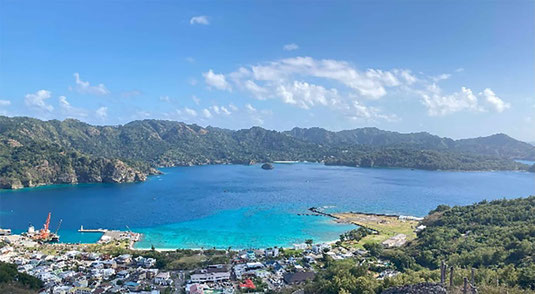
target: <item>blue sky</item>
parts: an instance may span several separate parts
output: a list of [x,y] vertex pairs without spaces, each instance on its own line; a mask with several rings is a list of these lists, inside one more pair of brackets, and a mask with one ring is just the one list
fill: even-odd
[[535,1],[213,1],[0,1],[0,113],[10,116],[29,116],[45,119],[76,118],[93,124],[123,124],[132,120],[149,118],[166,119],[236,129],[258,125],[269,129],[286,130],[295,126],[306,127],[317,126],[335,130],[371,126],[403,132],[427,131],[442,136],[457,138],[481,136],[502,132],[526,141],[535,141],[535,32]]

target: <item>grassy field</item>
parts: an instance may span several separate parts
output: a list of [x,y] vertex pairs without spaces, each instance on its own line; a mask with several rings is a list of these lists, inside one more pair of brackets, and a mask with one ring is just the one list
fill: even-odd
[[338,213],[332,215],[337,217],[339,222],[350,223],[377,231],[377,234],[368,235],[358,242],[351,242],[353,241],[344,242],[344,245],[360,248],[366,243],[379,243],[398,234],[406,234],[408,242],[416,237],[414,230],[418,225],[418,221],[410,220],[401,220],[395,216],[390,216],[354,213]]

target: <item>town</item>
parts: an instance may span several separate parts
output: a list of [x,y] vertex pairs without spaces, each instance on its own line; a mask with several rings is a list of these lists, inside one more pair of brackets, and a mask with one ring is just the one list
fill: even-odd
[[[58,236],[57,231],[50,233],[48,218],[42,229],[37,231],[31,225],[27,232],[14,234],[7,228],[0,230],[0,293],[84,294],[95,293],[142,293],[146,294],[173,293],[199,294],[204,293],[278,293],[286,294],[361,293],[401,294],[426,293],[506,293],[515,294],[532,293],[516,286],[530,285],[533,281],[531,273],[523,270],[519,271],[517,276],[510,277],[510,268],[488,270],[483,268],[458,266],[452,259],[435,259],[436,268],[422,268],[411,255],[421,252],[416,246],[421,246],[428,236],[436,232],[437,221],[409,216],[355,212],[327,213],[324,208],[313,208],[308,211],[319,217],[329,217],[338,222],[356,224],[356,228],[342,233],[337,240],[329,242],[315,242],[311,238],[290,246],[280,247],[243,249],[239,248],[159,249],[152,245],[148,248],[136,248],[136,242],[143,239],[143,235],[130,230],[88,229],[80,228],[81,233],[101,233],[100,240],[95,243],[59,243],[49,236]],[[533,206],[531,199],[503,200],[529,207]],[[430,218],[445,217],[444,209],[453,209],[443,206],[430,214]],[[473,206],[489,205],[501,207],[499,202],[484,202]],[[513,211],[529,211],[523,209]]]
[[[144,257],[149,252],[141,251],[130,254],[121,254],[116,256],[90,251],[88,247],[82,245],[50,244],[39,244],[23,236],[15,235],[3,238],[4,245],[0,250],[0,261],[16,264],[18,270],[36,277],[44,282],[44,288],[40,293],[64,294],[69,293],[83,294],[96,293],[185,293],[197,294],[204,293],[229,293],[252,292],[268,290],[281,290],[285,288],[291,288],[314,278],[316,269],[316,264],[328,256],[336,260],[351,258],[366,258],[366,250],[348,250],[335,244],[296,244],[292,249],[272,248],[257,250],[222,251],[228,262],[221,264],[210,264],[203,267],[190,270],[163,270],[158,268],[156,258]],[[379,277],[395,275],[397,272],[388,268],[388,263],[377,260],[376,264],[385,268]],[[204,251],[191,251],[192,255],[202,256]]]
[[[64,294],[115,293],[189,293],[193,294],[210,293],[283,292],[293,292],[299,290],[303,284],[314,279],[326,259],[337,260],[353,259],[361,264],[366,262],[374,268],[377,280],[399,274],[389,262],[370,255],[358,242],[369,234],[377,235],[376,231],[372,232],[362,227],[342,235],[339,241],[324,243],[315,243],[311,240],[285,248],[274,247],[263,249],[233,250],[215,250],[217,249],[160,251],[153,248],[149,250],[134,250],[132,244],[140,238],[138,233],[104,230],[88,230],[81,227],[80,231],[88,232],[92,231],[104,233],[97,244],[71,244],[39,242],[27,234],[1,236],[0,261],[15,264],[19,272],[26,273],[43,281],[43,288],[40,293]],[[403,246],[406,236],[401,233],[381,242],[384,247]],[[401,216],[399,222],[409,222]],[[383,219],[376,224],[385,224]]]

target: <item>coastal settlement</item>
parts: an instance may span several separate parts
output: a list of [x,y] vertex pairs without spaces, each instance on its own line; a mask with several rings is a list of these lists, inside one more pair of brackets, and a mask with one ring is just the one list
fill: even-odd
[[275,291],[291,292],[301,289],[303,284],[314,279],[326,259],[333,260],[356,259],[359,263],[366,262],[373,267],[377,280],[399,274],[390,262],[373,256],[366,248],[373,248],[365,244],[380,244],[384,247],[398,247],[417,236],[415,232],[426,228],[418,225],[420,219],[412,217],[348,212],[335,214],[324,213],[322,208],[309,208],[309,215],[328,216],[339,222],[357,224],[359,228],[341,235],[338,241],[319,244],[307,239],[303,244],[295,244],[290,248],[274,248],[239,250],[226,249],[160,251],[153,248],[149,250],[135,250],[133,244],[142,237],[138,233],[103,229],[91,230],[80,228],[80,232],[98,232],[103,234],[97,244],[69,244],[40,242],[29,235],[9,235],[0,237],[0,262],[15,264],[18,271],[38,278],[44,283],[39,293],[65,294],[70,293],[82,294],[97,293],[189,293],[193,294],[210,293],[237,293]]

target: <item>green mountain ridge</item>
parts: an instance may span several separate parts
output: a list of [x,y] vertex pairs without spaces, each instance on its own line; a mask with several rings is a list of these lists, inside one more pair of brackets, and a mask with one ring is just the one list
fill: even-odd
[[255,127],[235,131],[210,126],[206,127],[174,121],[156,120],[141,120],[115,126],[95,126],[73,119],[44,121],[32,118],[0,116],[0,186],[4,188],[16,188],[55,183],[109,182],[122,182],[143,181],[147,175],[157,172],[151,167],[164,166],[182,166],[212,164],[249,164],[255,162],[269,162],[277,160],[292,160],[322,162],[326,164],[369,167],[401,167],[425,169],[464,170],[527,170],[528,166],[515,162],[510,159],[530,159],[535,157],[535,147],[503,135],[495,135],[476,139],[454,140],[425,133],[404,134],[371,128],[334,132],[319,128],[303,129],[295,128],[291,131],[281,132]]

